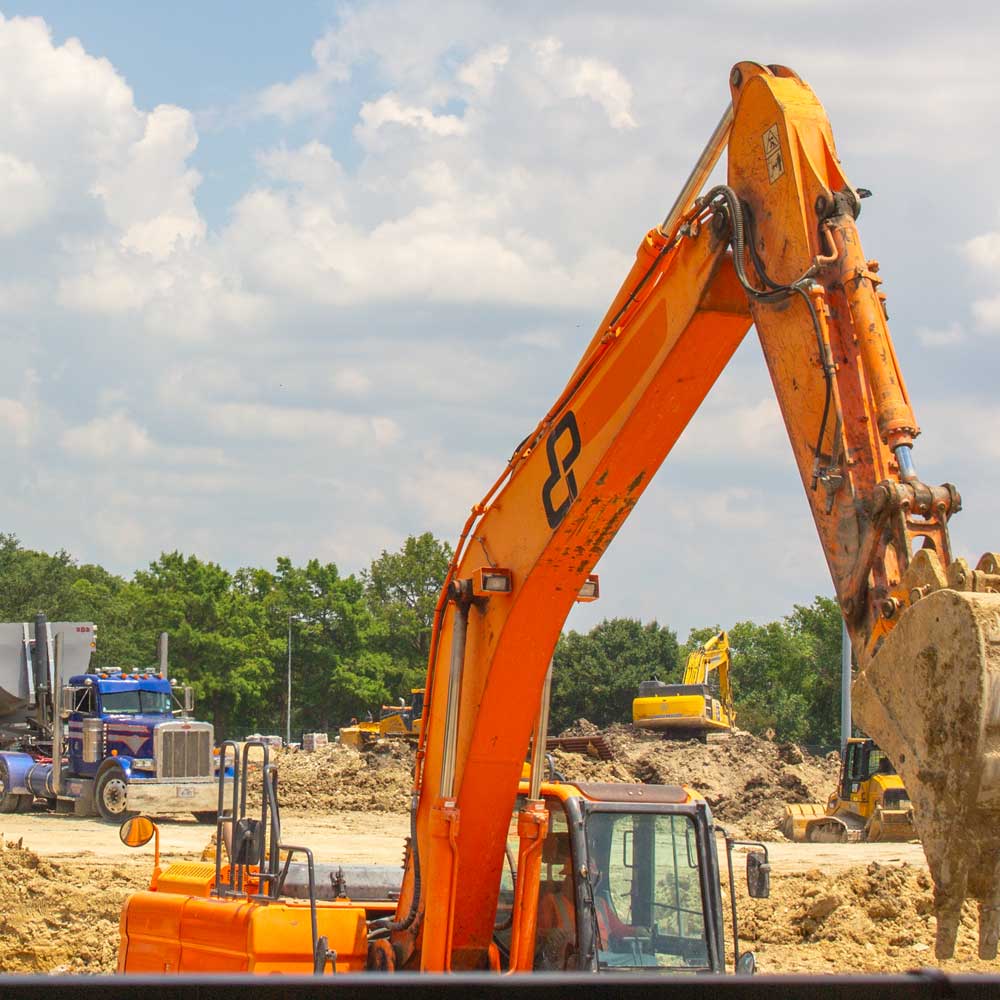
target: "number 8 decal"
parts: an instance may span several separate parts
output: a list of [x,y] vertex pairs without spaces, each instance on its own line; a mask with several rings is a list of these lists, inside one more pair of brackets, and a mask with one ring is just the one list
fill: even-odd
[[[578,494],[577,482],[571,468],[581,451],[581,440],[575,416],[572,411],[567,411],[553,428],[546,441],[546,453],[548,458],[550,473],[542,488],[542,500],[548,523],[553,530],[557,528],[568,512],[570,506]],[[558,508],[553,507],[552,492],[560,481],[565,481],[566,497]],[[561,460],[557,457],[556,446],[565,435],[569,435],[569,449]]]

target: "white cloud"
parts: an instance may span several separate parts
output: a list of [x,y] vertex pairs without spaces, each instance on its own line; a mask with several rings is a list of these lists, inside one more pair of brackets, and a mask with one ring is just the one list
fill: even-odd
[[5,430],[7,434],[12,435],[15,443],[18,448],[23,450],[29,446],[32,440],[33,423],[31,411],[23,402],[17,400],[2,398],[0,402],[0,424]]
[[995,274],[1000,270],[1000,232],[982,234],[966,242],[964,249],[967,259],[975,266],[988,273]]
[[370,149],[374,146],[378,131],[388,125],[399,125],[436,138],[462,135],[468,128],[458,116],[447,114],[436,114],[429,108],[403,104],[396,94],[388,93],[374,101],[363,103],[359,112],[360,123],[356,129],[356,134],[360,142]]
[[386,446],[395,443],[400,437],[400,430],[390,418],[361,416],[328,409],[297,407],[282,407],[258,403],[222,403],[209,406],[207,410],[212,427],[227,436],[253,439],[262,438],[280,441],[299,441],[304,444],[327,446],[332,443],[340,447]]
[[1000,330],[1000,294],[989,298],[979,299],[973,302],[972,307],[973,314],[979,327],[985,330]]
[[139,426],[122,411],[118,411],[108,416],[96,417],[84,425],[66,430],[60,440],[61,447],[68,453],[81,457],[122,460],[144,457],[152,451],[154,446],[146,430]]
[[0,202],[4,207],[0,217],[0,236],[9,237],[22,232],[42,220],[49,212],[51,201],[50,194],[42,174],[34,164],[7,153],[0,152]]
[[204,236],[205,226],[194,204],[194,191],[201,179],[196,171],[187,168],[186,161],[196,148],[197,138],[190,112],[177,107],[162,105],[145,117],[143,135],[120,153],[119,163],[101,172],[92,192],[103,201],[109,220],[122,232],[121,241],[123,247],[134,252],[147,253],[157,260],[163,260],[176,248],[189,246]]
[[456,75],[458,81],[468,86],[479,95],[488,95],[492,94],[499,73],[508,63],[511,51],[507,45],[500,44],[478,51],[474,56],[461,66]]
[[[996,287],[1000,284],[1000,230],[979,235],[966,242],[963,247],[964,255],[971,265]],[[972,303],[971,309],[978,328],[987,332],[1000,331],[1000,292],[995,294],[976,298]]]
[[962,342],[966,339],[964,332],[958,322],[954,322],[945,327],[941,328],[918,327],[915,331],[916,336],[924,346],[933,347],[948,347]]
[[357,397],[366,395],[371,387],[371,379],[363,372],[353,368],[342,368],[333,373],[330,380],[333,387],[338,394]]
[[305,116],[322,114],[330,110],[332,85],[350,79],[350,71],[348,65],[338,59],[328,38],[324,36],[313,45],[312,52],[315,67],[312,71],[301,74],[289,83],[281,82],[268,86],[256,97],[254,109],[257,114],[277,117],[286,123]]
[[674,459],[691,459],[702,460],[709,456],[715,461],[734,454],[759,460],[777,457],[779,461],[785,461],[788,456],[787,435],[778,404],[773,395],[751,402],[734,399],[724,377],[724,382],[715,389],[702,409],[697,413],[683,433],[673,452]]
[[564,53],[564,44],[558,39],[550,37],[537,43],[534,48],[538,63],[548,83],[557,95],[592,99],[603,109],[614,129],[635,128],[637,124],[631,112],[633,93],[628,81],[616,68],[604,60],[571,56]]

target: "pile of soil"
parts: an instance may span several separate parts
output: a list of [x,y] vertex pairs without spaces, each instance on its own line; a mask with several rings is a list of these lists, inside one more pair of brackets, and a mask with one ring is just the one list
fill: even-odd
[[[363,751],[332,743],[315,751],[282,750],[271,756],[277,765],[279,801],[283,807],[297,810],[348,811],[403,813],[408,812],[414,761],[413,747],[405,740],[385,740]],[[251,777],[250,799],[259,801],[258,788]]]
[[616,763],[637,781],[656,784],[682,784],[698,792],[708,801],[715,818],[733,831],[752,839],[785,840],[779,829],[786,803],[824,802],[835,787],[839,773],[838,754],[816,757],[804,753],[795,744],[778,744],[741,731],[727,737],[710,738],[708,743],[691,740],[665,739],[658,734],[644,732],[629,725],[616,725],[606,731],[605,736],[613,750]]
[[[874,862],[829,874],[816,869],[801,873],[783,873],[772,879],[770,899],[752,900],[745,893],[745,882],[737,876],[741,946],[756,951],[761,972],[823,972],[844,971],[898,972],[932,964],[950,972],[996,972],[996,963],[982,961],[977,956],[978,926],[975,903],[965,902],[954,959],[939,962],[934,956],[935,921],[933,915],[932,884],[927,870],[907,865],[887,866]],[[727,925],[727,936],[731,942],[731,930]]]
[[[779,830],[785,803],[824,802],[837,783],[840,762],[836,753],[823,757],[810,756],[793,744],[778,744],[741,731],[727,737],[713,737],[705,744],[696,739],[670,739],[620,723],[602,732],[614,755],[613,762],[598,761],[572,754],[554,753],[557,768],[568,780],[593,781],[629,781],[656,784],[682,784],[696,791],[707,800],[717,820],[746,838],[769,840],[784,840]],[[585,719],[580,719],[560,736],[593,736],[602,731]]]
[[106,973],[115,971],[119,941],[119,916],[124,899],[134,890],[147,887],[151,868],[148,859],[132,864],[96,865],[84,863],[61,863],[46,861],[17,842],[4,842],[0,836],[0,973]]
[[[785,802],[824,802],[836,783],[839,767],[836,755],[812,758],[791,744],[777,744],[742,732],[704,744],[696,740],[669,740],[627,725],[614,725],[603,733],[614,754],[611,762],[557,749],[552,755],[555,768],[569,781],[684,784],[704,796],[719,821],[745,837],[768,840],[783,839],[779,829]],[[292,809],[349,810],[399,813],[408,811],[414,758],[413,745],[406,740],[385,740],[361,751],[334,743],[311,753],[298,750],[276,752],[273,757],[279,768],[279,795],[282,805]],[[596,735],[602,731],[583,718],[561,735]]]

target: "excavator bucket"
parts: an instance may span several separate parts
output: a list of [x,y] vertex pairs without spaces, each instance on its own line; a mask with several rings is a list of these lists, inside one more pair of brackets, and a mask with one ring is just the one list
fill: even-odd
[[936,953],[939,959],[953,956],[963,900],[968,896],[979,902],[979,955],[986,960],[995,958],[1000,927],[1000,594],[959,591],[948,588],[933,591],[906,609],[873,658],[864,667],[853,684],[855,721],[888,753],[903,780],[912,803],[916,832],[922,842],[934,885],[934,903],[937,922]]
[[804,842],[808,841],[807,830],[811,822],[825,815],[825,807],[819,803],[786,803],[784,807],[784,814],[781,826],[781,831],[786,838],[795,842]]

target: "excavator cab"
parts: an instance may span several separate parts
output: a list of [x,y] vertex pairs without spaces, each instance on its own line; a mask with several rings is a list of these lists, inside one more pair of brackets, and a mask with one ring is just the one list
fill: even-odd
[[[725,972],[718,854],[708,806],[683,788],[674,786],[625,786],[553,782],[542,785],[542,794],[550,817],[542,854],[534,964],[535,971],[592,971]],[[509,958],[517,849],[516,814],[524,804],[526,788],[522,787],[512,824],[494,937],[503,966]]]

